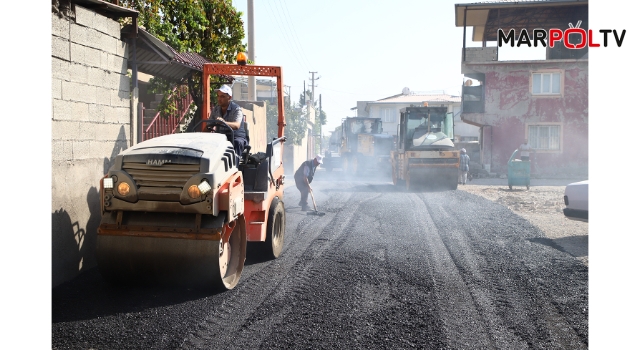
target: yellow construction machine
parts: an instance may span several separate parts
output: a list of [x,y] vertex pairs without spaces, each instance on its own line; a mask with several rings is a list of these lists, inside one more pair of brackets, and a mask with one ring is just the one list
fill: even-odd
[[331,137],[331,142],[333,147],[337,148],[337,152],[330,152],[332,148],[325,152],[325,167],[329,172],[334,168],[341,168],[343,172],[351,175],[369,172],[378,173],[388,171],[389,167],[389,160],[390,152],[393,148],[393,136],[383,133],[382,126],[382,120],[379,118],[367,117],[348,117],[343,120],[341,125],[335,130]]
[[394,185],[405,186],[407,190],[415,189],[427,186],[444,187],[453,190],[457,189],[460,152],[456,150],[453,141],[454,133],[453,114],[447,112],[447,107],[412,106],[400,109],[400,123],[398,127],[398,137],[395,150],[391,151],[392,178]]

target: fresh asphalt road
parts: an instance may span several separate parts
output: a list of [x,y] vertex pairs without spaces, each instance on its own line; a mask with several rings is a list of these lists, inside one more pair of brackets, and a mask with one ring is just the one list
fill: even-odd
[[320,169],[312,184],[318,208],[325,216],[309,215],[298,207],[299,195],[289,175],[285,193],[286,223],[285,244],[281,257],[271,261],[256,261],[248,257],[241,281],[233,290],[219,293],[176,287],[114,287],[106,283],[95,268],[52,291],[52,349],[152,349],[367,348],[510,349],[588,349],[588,268],[569,254],[540,243],[545,236],[535,227],[503,206],[463,191],[428,189],[423,192],[408,192],[394,187],[386,177],[369,176],[350,178],[338,171],[329,174]]

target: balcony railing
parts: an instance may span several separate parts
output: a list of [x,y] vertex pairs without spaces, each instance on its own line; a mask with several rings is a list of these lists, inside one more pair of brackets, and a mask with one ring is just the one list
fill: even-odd
[[145,124],[144,112],[145,108],[143,107],[140,115],[142,135],[141,141],[147,140],[156,137],[179,132],[179,128],[187,114],[190,108],[192,101],[191,95],[189,94],[186,86],[179,86],[172,91],[172,95],[178,94],[176,101],[175,110],[166,117],[162,117],[160,111],[157,112],[151,121]]

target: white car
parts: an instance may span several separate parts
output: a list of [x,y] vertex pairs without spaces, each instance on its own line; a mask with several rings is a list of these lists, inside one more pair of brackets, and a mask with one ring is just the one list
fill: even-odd
[[565,189],[564,199],[565,207],[563,210],[564,214],[568,219],[588,222],[588,180],[568,184]]

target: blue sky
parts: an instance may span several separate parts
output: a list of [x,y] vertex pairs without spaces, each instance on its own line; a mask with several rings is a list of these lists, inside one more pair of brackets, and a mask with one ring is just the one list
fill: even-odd
[[[453,94],[459,94],[462,81],[460,66],[463,29],[455,27],[454,5],[459,2],[449,0],[441,1],[409,0],[389,1],[335,1],[254,0],[254,19],[256,54],[256,64],[283,66],[286,85],[291,86],[290,90],[295,99],[302,93],[305,82],[308,88],[311,84],[311,72],[316,72],[316,99],[322,95],[322,107],[329,117],[324,132],[331,130],[340,123],[341,118],[354,115],[355,111],[349,110],[360,100],[375,100],[401,93],[403,87],[408,87],[413,91],[429,91],[438,90]],[[233,5],[244,13],[245,31],[247,35],[247,0],[234,0]],[[529,50],[521,49],[516,52],[501,49],[501,58],[520,54],[531,55]],[[469,41],[468,46],[481,46]]]
[[[303,84],[310,86],[311,72],[318,72],[315,91],[316,97],[322,94],[322,107],[328,116],[327,130],[333,129],[343,117],[355,115],[349,108],[356,106],[357,100],[375,100],[400,93],[405,86],[414,91],[443,90],[457,94],[463,81],[460,72],[460,49],[462,42],[462,29],[454,26],[454,1],[429,2],[424,0],[382,1],[330,1],[255,0],[254,5],[256,64],[283,66],[285,84],[291,86],[291,93],[296,99],[303,90]],[[233,4],[244,13],[246,31],[247,0],[234,0]]]

